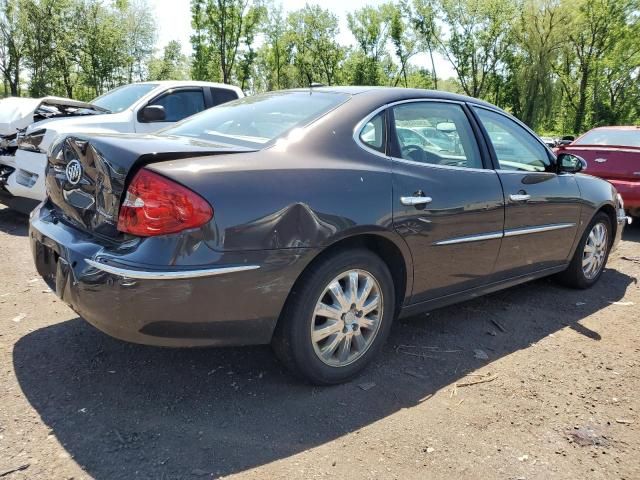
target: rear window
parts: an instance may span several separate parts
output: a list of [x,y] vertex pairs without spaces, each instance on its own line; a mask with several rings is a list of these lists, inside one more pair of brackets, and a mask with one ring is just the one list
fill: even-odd
[[276,92],[243,98],[208,110],[185,120],[174,127],[164,130],[163,134],[185,136],[250,147],[261,146],[273,141],[295,128],[307,125],[349,99],[348,94],[319,92]]
[[215,106],[232,101],[238,98],[238,95],[236,91],[229,89],[211,87],[210,89],[212,96],[213,106]]
[[636,130],[610,130],[593,130],[587,133],[575,141],[573,145],[602,145],[625,146],[629,146],[640,147],[640,129]]

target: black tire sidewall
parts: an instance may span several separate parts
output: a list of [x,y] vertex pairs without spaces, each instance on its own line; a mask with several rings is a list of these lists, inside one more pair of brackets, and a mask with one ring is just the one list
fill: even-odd
[[[346,381],[359,373],[377,354],[388,336],[395,311],[395,293],[392,277],[385,263],[371,251],[357,249],[342,252],[323,261],[309,272],[296,287],[296,296],[292,306],[287,313],[284,335],[288,336],[291,359],[298,374],[316,384],[334,384]],[[332,367],[321,361],[315,353],[311,337],[311,324],[316,303],[326,287],[337,275],[352,269],[365,270],[375,277],[380,287],[383,297],[383,309],[381,323],[375,339],[363,356],[351,364],[343,367]]]

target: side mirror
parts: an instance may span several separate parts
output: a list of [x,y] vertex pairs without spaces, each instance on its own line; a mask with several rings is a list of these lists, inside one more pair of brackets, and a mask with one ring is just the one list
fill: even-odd
[[163,122],[166,118],[166,113],[164,107],[159,105],[150,105],[143,108],[139,113],[138,117],[141,122]]
[[587,169],[587,162],[581,157],[573,154],[565,153],[560,153],[557,157],[558,173],[578,173]]
[[558,146],[563,146],[568,145],[572,143],[572,140],[567,139],[563,139],[557,142]]
[[567,141],[572,142],[575,140],[575,137],[571,135],[566,135],[568,136],[563,136],[561,140],[563,141]]

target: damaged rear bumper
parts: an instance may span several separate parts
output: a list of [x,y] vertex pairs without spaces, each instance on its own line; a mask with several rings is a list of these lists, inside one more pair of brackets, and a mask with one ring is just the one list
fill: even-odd
[[162,346],[182,347],[263,344],[270,342],[278,318],[292,285],[303,267],[305,252],[298,249],[226,253],[211,251],[212,264],[188,267],[147,265],[132,262],[137,250],[143,248],[144,240],[127,248],[101,243],[91,236],[56,219],[46,203],[33,212],[30,227],[30,244],[38,272],[61,299],[92,325],[112,336],[130,342]]

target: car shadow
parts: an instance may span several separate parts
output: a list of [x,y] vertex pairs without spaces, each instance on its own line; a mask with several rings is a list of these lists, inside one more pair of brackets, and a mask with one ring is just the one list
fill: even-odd
[[[633,279],[615,270],[607,270],[598,285],[587,291],[568,290],[547,279],[520,286],[468,302],[397,322],[383,353],[363,375],[347,384],[326,388],[307,386],[288,376],[267,347],[186,350],[154,348],[123,343],[101,333],[78,318],[34,331],[20,339],[13,349],[14,368],[22,391],[45,423],[69,453],[89,475],[96,479],[181,478],[197,475],[227,475],[276,461],[338,438],[406,408],[419,404],[436,392],[459,381],[469,373],[500,358],[526,348],[566,326],[597,342],[607,331],[592,331],[579,321],[622,298]],[[476,358],[478,348],[488,355],[486,360]]]
[[28,233],[29,223],[29,219],[28,215],[16,211],[9,208],[4,208],[0,205],[0,231],[15,236],[26,236]]

